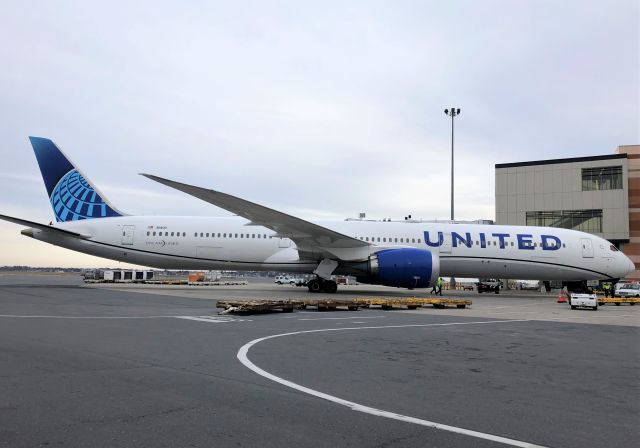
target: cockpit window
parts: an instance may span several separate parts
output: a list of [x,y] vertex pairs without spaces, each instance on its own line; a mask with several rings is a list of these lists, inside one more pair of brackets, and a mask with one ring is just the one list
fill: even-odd
[[613,245],[610,245],[610,249],[614,252],[616,252],[620,250],[618,249]]

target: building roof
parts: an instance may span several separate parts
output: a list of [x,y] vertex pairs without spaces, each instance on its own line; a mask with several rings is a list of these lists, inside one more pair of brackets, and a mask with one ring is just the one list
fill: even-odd
[[624,153],[622,154],[616,154],[570,158],[554,159],[534,161],[520,162],[511,163],[495,164],[495,169],[528,166],[543,165],[556,164],[569,163],[584,162],[615,159],[626,159],[628,154]]

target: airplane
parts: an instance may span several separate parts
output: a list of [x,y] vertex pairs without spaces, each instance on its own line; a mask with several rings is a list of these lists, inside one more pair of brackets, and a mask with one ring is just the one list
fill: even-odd
[[149,216],[128,215],[118,210],[64,154],[51,139],[29,136],[56,219],[48,225],[4,215],[0,219],[27,226],[21,233],[35,239],[83,253],[155,268],[182,269],[258,270],[316,274],[307,284],[310,292],[336,293],[337,287],[332,275],[353,275],[359,282],[412,289],[430,287],[442,276],[473,278],[487,277],[544,280],[560,280],[572,285],[586,285],[587,280],[617,281],[635,269],[633,262],[608,241],[595,235],[569,229],[542,227],[382,220],[308,221],[225,193],[148,174],[143,176],[234,213],[233,217]]

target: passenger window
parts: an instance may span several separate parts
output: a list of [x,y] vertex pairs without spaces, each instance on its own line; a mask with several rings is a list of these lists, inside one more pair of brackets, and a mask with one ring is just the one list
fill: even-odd
[[236,238],[238,238],[238,234],[236,232],[235,237]]
[[165,236],[168,236],[168,232],[165,232]]
[[415,243],[415,239],[413,237],[411,240],[412,243]]
[[383,242],[386,242],[386,237],[384,237],[383,240]]
[[153,235],[154,236],[156,236],[156,232],[154,230]]
[[421,243],[421,239],[419,237],[417,241],[419,243]]
[[174,232],[171,232],[171,236],[173,237],[174,236]]
[[243,238],[244,236],[245,235],[241,233],[240,236],[240,238]]
[[380,237],[377,237],[377,242],[380,242]]
[[203,233],[201,231],[200,236],[201,237],[203,237]]
[[254,234],[252,234],[252,238],[255,238],[257,236]]
[[148,232],[147,230],[147,236],[151,235],[150,234],[149,230]]

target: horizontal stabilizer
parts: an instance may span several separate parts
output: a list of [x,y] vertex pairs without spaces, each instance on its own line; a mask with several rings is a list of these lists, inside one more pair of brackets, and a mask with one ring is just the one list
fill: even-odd
[[11,222],[17,224],[22,225],[44,231],[49,232],[56,232],[64,234],[68,236],[85,239],[92,237],[89,235],[85,235],[56,227],[49,225],[39,223],[22,219],[0,214],[0,219]]

